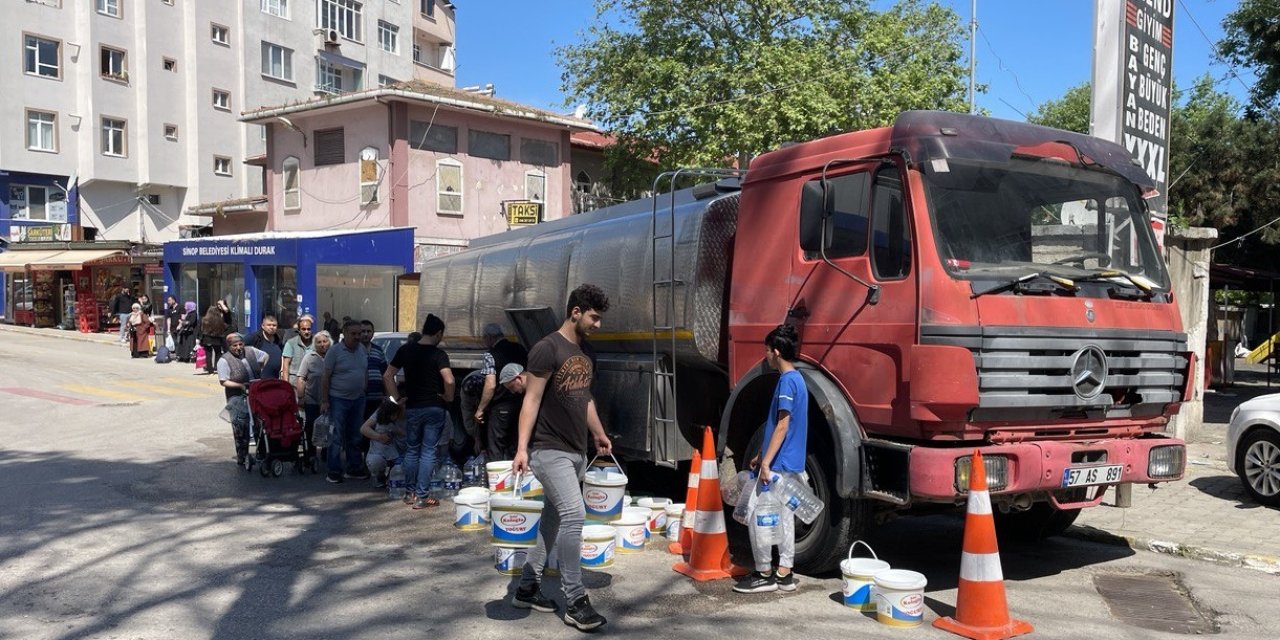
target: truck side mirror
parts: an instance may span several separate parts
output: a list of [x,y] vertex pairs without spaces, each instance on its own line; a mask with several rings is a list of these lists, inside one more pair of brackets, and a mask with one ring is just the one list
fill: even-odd
[[831,246],[833,233],[830,215],[834,208],[833,191],[825,180],[810,180],[803,185],[800,209],[800,245],[803,250],[810,253],[820,253]]

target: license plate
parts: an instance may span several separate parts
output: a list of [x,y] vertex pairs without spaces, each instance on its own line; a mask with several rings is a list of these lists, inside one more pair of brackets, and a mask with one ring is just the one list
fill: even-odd
[[1123,465],[1109,465],[1103,466],[1068,468],[1064,470],[1061,486],[1064,488],[1104,484],[1111,484],[1119,482],[1122,476]]

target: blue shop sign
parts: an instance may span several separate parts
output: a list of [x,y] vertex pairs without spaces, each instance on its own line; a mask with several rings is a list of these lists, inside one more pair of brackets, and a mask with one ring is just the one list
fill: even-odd
[[237,241],[184,241],[165,244],[165,261],[172,263],[195,262],[245,262],[251,264],[293,264],[296,259],[298,240],[294,239],[279,240]]

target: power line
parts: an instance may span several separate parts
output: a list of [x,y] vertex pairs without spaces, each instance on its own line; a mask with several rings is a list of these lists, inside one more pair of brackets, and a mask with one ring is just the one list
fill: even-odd
[[1211,251],[1235,242],[1241,241],[1245,238],[1260,232],[1270,226],[1280,221],[1280,216],[1250,231],[1229,240],[1213,246],[1208,249]]
[[[1026,98],[1033,109],[1037,109],[1039,105],[1035,101],[1022,86],[1019,76],[1010,68],[1005,65],[1002,59],[996,51],[987,36],[984,29],[979,25],[978,31],[989,50],[996,59],[1000,70],[1005,72],[1012,76],[1016,87],[1021,94]],[[1000,100],[1008,106],[1013,107],[1003,100]],[[1015,111],[1022,113],[1015,108]],[[1022,114],[1025,119],[1026,114]]]

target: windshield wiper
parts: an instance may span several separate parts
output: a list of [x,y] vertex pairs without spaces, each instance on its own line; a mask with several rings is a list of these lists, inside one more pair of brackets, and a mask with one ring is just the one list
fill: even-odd
[[[1072,292],[1077,291],[1077,286],[1072,280],[1042,271],[1027,274],[1020,277],[997,283],[985,289],[973,292],[970,299],[973,299],[987,294],[1010,290],[1021,293],[1049,293],[1054,289],[1061,289]],[[1051,284],[1049,288],[1029,284],[1036,279],[1046,280]]]
[[1118,297],[1129,297],[1135,299],[1151,299],[1154,294],[1153,289],[1155,285],[1143,276],[1134,276],[1125,272],[1116,270],[1106,270],[1076,278],[1076,281],[1107,282],[1121,285],[1125,284],[1114,282],[1114,279],[1123,279],[1136,293],[1130,295],[1119,289],[1112,289],[1112,294]]

